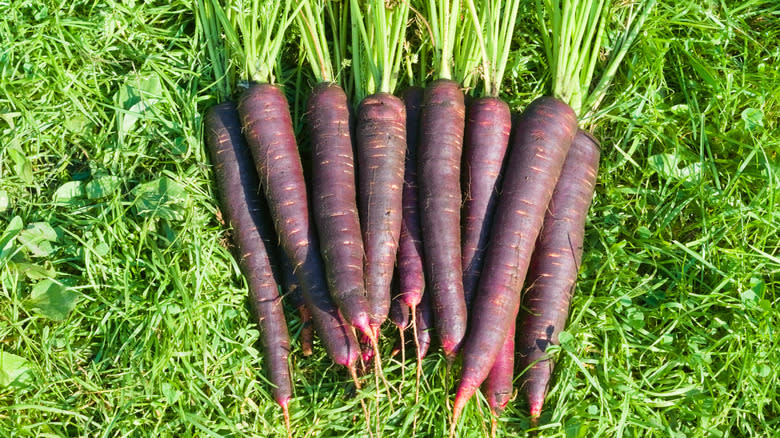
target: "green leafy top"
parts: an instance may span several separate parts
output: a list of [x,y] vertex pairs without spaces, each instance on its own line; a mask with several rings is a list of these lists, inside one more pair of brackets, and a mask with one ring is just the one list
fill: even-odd
[[[468,30],[464,29],[463,33],[468,33],[469,37],[464,37],[464,42],[475,39],[477,43],[472,42],[464,46],[478,49],[477,57],[481,55],[481,71],[484,82],[484,93],[489,96],[498,96],[507,62],[520,0],[482,0],[476,6],[474,0],[467,0],[470,19],[465,21],[474,29]],[[471,72],[475,71],[478,62],[472,53],[464,56],[456,56],[456,63],[459,57],[464,61],[455,65],[462,65],[463,71],[463,85],[468,87],[474,78]]]
[[251,81],[272,83],[276,82],[275,72],[281,71],[279,55],[284,42],[285,32],[302,5],[293,10],[294,1],[290,0],[232,0],[224,12],[218,5],[218,0],[212,0],[217,17],[223,25],[223,29],[228,45],[228,51],[235,62],[242,66],[240,78]]
[[213,0],[197,0],[197,23],[205,40],[206,47],[212,70],[214,75],[216,92],[218,100],[222,101],[231,97],[232,91],[230,76],[228,73],[230,66],[228,62],[228,54],[221,37],[223,21],[220,20],[219,13],[224,16],[224,12],[218,2]]
[[[453,55],[458,35],[456,34],[457,24],[460,19],[460,0],[421,0],[423,4],[423,13],[429,20],[428,24],[433,48],[433,60],[435,76],[442,79],[463,79],[453,77],[453,68],[454,64]],[[462,51],[469,52],[468,48]],[[462,69],[455,72],[461,73]]]
[[[320,82],[339,82],[340,75],[333,67],[340,68],[345,63],[347,47],[347,30],[349,23],[349,11],[345,2],[337,2],[330,0],[309,0],[301,2],[301,12],[295,16],[301,35],[301,40],[307,60],[311,66],[316,80]],[[326,27],[330,29],[330,36],[326,31]],[[329,41],[332,41],[332,50],[329,46]],[[345,86],[343,79],[341,85]]]
[[361,6],[359,0],[351,0],[353,74],[357,101],[368,95],[378,92],[392,93],[397,84],[403,52],[410,6],[408,1],[401,1],[391,5],[382,0],[367,0]]
[[570,105],[579,116],[590,114],[598,107],[622,60],[633,42],[656,0],[640,1],[637,6],[631,6],[626,18],[624,29],[613,43],[611,54],[595,87],[590,91],[596,65],[601,50],[611,4],[611,0],[537,0],[536,3],[543,43],[553,79],[552,94]]

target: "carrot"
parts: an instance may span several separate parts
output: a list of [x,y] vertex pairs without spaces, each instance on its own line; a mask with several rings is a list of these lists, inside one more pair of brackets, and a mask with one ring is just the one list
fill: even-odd
[[457,83],[451,80],[440,79],[433,82],[426,87],[420,123],[418,169],[419,202],[425,259],[427,291],[431,294],[432,306],[436,328],[442,348],[449,363],[453,361],[462,343],[466,330],[467,320],[466,307],[462,283],[460,223],[461,192],[460,185],[460,168],[465,115],[464,97]]
[[577,129],[577,118],[569,106],[554,98],[542,97],[531,103],[517,122],[498,203],[477,293],[472,307],[470,332],[464,344],[463,365],[461,379],[455,400],[453,415],[453,428],[465,404],[485,379],[497,357],[515,319],[520,305],[520,292],[528,267],[536,238],[542,226],[545,211],[553,192],[565,158]]
[[264,240],[258,228],[262,226],[263,218],[260,214],[262,201],[258,196],[258,179],[252,161],[252,157],[242,137],[240,121],[234,103],[229,101],[209,108],[204,119],[206,139],[215,173],[220,202],[226,221],[233,231],[232,237],[239,257],[239,265],[249,285],[251,305],[261,333],[261,339],[270,380],[274,385],[273,392],[275,400],[282,408],[286,422],[289,426],[288,404],[292,396],[292,386],[288,360],[290,342],[281,301],[268,252],[273,249]]
[[464,143],[462,186],[464,193],[462,212],[462,244],[461,261],[463,268],[463,285],[466,304],[470,308],[479,280],[484,255],[491,227],[492,217],[498,197],[502,167],[509,140],[511,125],[511,115],[509,107],[504,101],[494,97],[481,97],[473,101],[468,109]]
[[364,283],[363,267],[364,251],[357,206],[355,182],[355,167],[353,157],[349,108],[346,95],[341,87],[333,83],[321,82],[315,86],[308,103],[307,120],[313,152],[312,179],[312,208],[319,235],[327,275],[330,294],[346,320],[364,334],[370,334],[369,310]]
[[511,324],[510,330],[488,375],[482,386],[482,390],[493,415],[492,424],[492,436],[496,435],[497,418],[503,412],[512,396],[513,390],[514,363],[515,349],[515,325]]
[[391,298],[390,288],[395,264],[402,219],[402,190],[404,179],[404,161],[406,145],[405,107],[400,98],[381,92],[366,96],[357,108],[356,139],[358,163],[359,199],[361,226],[365,248],[365,281],[371,315],[371,325],[376,332],[388,315]]
[[526,370],[523,375],[521,388],[528,400],[532,417],[539,417],[554,365],[553,361],[544,353],[550,344],[558,344],[558,335],[565,325],[582,255],[585,221],[595,188],[599,158],[599,145],[596,138],[581,129],[577,134],[567,156],[544,220],[544,224],[535,249],[528,275],[528,286],[524,294],[519,320],[518,350],[520,368]]
[[404,183],[402,197],[402,219],[398,253],[398,268],[400,292],[398,298],[411,309],[414,317],[416,307],[421,301],[425,283],[424,279],[423,252],[418,202],[417,181],[417,143],[419,128],[419,122],[424,90],[420,87],[409,87],[403,93],[402,98],[406,107],[406,123],[407,143],[404,173]]
[[314,325],[330,356],[336,363],[346,366],[352,373],[359,353],[357,342],[351,329],[342,319],[328,293],[322,259],[320,254],[314,225],[310,219],[307,196],[302,167],[296,144],[286,98],[279,87],[269,84],[254,84],[242,94],[238,107],[247,140],[260,177],[282,247],[285,253],[294,263],[296,275],[301,286],[305,303],[311,313]]

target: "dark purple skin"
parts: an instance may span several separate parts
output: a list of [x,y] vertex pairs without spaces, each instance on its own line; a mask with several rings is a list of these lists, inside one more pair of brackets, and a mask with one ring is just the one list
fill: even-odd
[[404,161],[406,148],[405,109],[403,102],[397,97],[384,93],[376,93],[363,99],[358,108],[356,126],[356,143],[358,163],[358,201],[365,254],[364,275],[369,304],[371,325],[375,332],[388,317],[391,298],[391,287],[402,223],[402,191],[404,179]]
[[251,155],[242,137],[241,124],[233,102],[226,102],[209,108],[204,119],[205,138],[213,166],[220,203],[226,222],[232,230],[232,238],[239,260],[239,265],[249,285],[250,295],[250,305],[258,323],[265,361],[273,388],[274,397],[288,419],[288,405],[292,395],[292,387],[288,361],[290,341],[282,305],[268,252],[273,246],[268,247],[259,229],[265,220],[262,216],[262,197],[258,195],[259,185]]
[[592,200],[596,182],[600,156],[599,143],[590,133],[580,130],[577,134],[566,158],[561,175],[549,205],[528,273],[527,287],[523,297],[523,305],[519,313],[518,359],[521,369],[527,369],[522,378],[521,390],[527,397],[532,417],[540,416],[554,366],[553,360],[546,358],[545,350],[549,344],[558,344],[558,335],[565,326],[582,256],[585,222],[588,210]]
[[532,102],[517,121],[494,219],[479,286],[471,309],[470,330],[464,345],[462,374],[454,405],[454,424],[466,403],[486,378],[515,320],[520,306],[522,285],[526,275],[535,243],[542,226],[546,211],[562,169],[565,158],[577,131],[577,116],[568,105],[552,97],[543,97]]
[[400,282],[400,292],[397,297],[411,309],[415,309],[420,302],[425,286],[423,258],[423,247],[418,202],[417,179],[417,151],[419,123],[424,91],[422,87],[409,87],[403,92],[402,99],[406,107],[406,121],[407,147],[405,160],[404,181],[402,200],[402,218],[401,231],[398,252],[398,271]]
[[482,385],[482,391],[494,416],[500,416],[507,405],[512,396],[513,388],[514,366],[515,338],[515,325],[510,326],[510,331],[486,379]]
[[467,328],[467,313],[462,280],[460,218],[461,201],[460,174],[465,115],[464,95],[455,81],[439,79],[433,82],[426,88],[420,122],[418,160],[418,191],[426,277],[426,294],[430,294],[437,332],[448,363],[452,363],[461,346]]
[[463,268],[463,286],[467,308],[471,308],[471,303],[476,292],[492,222],[492,218],[500,189],[501,171],[509,141],[511,126],[511,113],[508,105],[503,101],[494,97],[483,97],[473,100],[468,108],[464,141],[462,187],[464,197],[462,211],[462,242],[461,261]]
[[254,84],[243,93],[238,103],[238,109],[244,129],[244,134],[255,162],[256,168],[269,205],[281,246],[287,256],[293,261],[306,305],[311,313],[314,325],[329,355],[335,362],[352,370],[359,354],[359,348],[352,329],[341,317],[328,292],[323,262],[320,254],[315,227],[310,217],[305,181],[286,98],[279,87],[269,84]]
[[364,249],[360,228],[355,181],[355,167],[350,126],[349,104],[343,89],[335,83],[320,83],[315,86],[309,101],[306,120],[311,138],[313,156],[312,173],[312,207],[321,245],[322,254],[325,265],[330,293],[345,319],[363,334],[368,334],[372,331],[369,322],[369,304],[366,294],[363,269]]

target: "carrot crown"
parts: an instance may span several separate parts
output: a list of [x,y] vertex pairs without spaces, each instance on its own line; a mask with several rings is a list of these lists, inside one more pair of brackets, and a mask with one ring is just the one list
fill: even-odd
[[462,41],[467,42],[477,40],[465,45],[477,49],[462,55],[463,62],[455,65],[461,65],[463,69],[463,86],[469,86],[474,79],[474,72],[481,60],[481,75],[484,81],[484,91],[486,95],[494,97],[498,96],[507,62],[520,0],[490,0],[482,1],[475,5],[474,0],[467,0],[469,20],[463,25],[469,27],[468,31],[464,29],[463,33],[469,33]]
[[553,95],[570,105],[579,116],[592,113],[602,100],[622,60],[633,42],[656,0],[646,0],[631,8],[627,14],[624,29],[612,44],[613,48],[597,83],[591,92],[591,85],[596,65],[600,55],[611,4],[611,0],[537,0],[536,4],[543,44],[553,79],[552,91]]
[[250,81],[272,83],[276,82],[276,73],[281,71],[279,55],[284,42],[285,33],[301,6],[293,7],[297,3],[292,0],[232,0],[224,11],[218,7],[218,0],[210,0],[218,10],[217,17],[223,25],[223,29],[230,53],[237,64],[242,66],[241,71],[241,78]]
[[367,95],[379,92],[392,93],[397,84],[405,40],[409,8],[409,1],[401,1],[391,5],[382,0],[369,0],[361,3],[357,0],[351,0],[352,50],[353,77],[355,82],[356,98],[360,100]]
[[[311,65],[315,79],[319,82],[338,82],[345,88],[345,82],[340,74],[340,69],[344,66],[347,48],[347,42],[346,37],[349,24],[349,12],[346,2],[337,2],[329,0],[309,0],[301,2],[301,11],[295,18],[301,34],[301,41],[308,61]],[[325,30],[330,28],[330,33]]]

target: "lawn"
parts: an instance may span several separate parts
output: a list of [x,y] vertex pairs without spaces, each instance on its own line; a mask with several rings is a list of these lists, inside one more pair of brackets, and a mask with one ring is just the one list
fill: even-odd
[[[245,305],[246,285],[227,246],[202,137],[202,112],[214,102],[211,73],[189,1],[0,0],[0,436],[286,436],[280,410],[271,397],[257,345],[258,333]],[[557,375],[537,431],[532,430],[523,398],[516,396],[498,423],[498,436],[712,437],[775,436],[780,425],[780,317],[776,311],[780,298],[780,5],[773,1],[663,1],[658,2],[617,76],[593,129],[602,142],[602,167],[587,227],[584,257],[570,323],[558,352]],[[439,352],[425,359],[419,402],[415,403],[414,362],[388,358],[397,333],[388,325],[383,349],[390,396],[376,391],[370,376],[363,391],[356,391],[344,369],[334,366],[318,344],[312,357],[303,358],[298,340],[300,322],[292,319],[294,394],[291,419],[296,436],[368,436],[360,401],[366,403],[374,436],[446,436],[455,380]],[[503,96],[519,111],[542,92],[546,78],[530,4],[521,15]],[[483,400],[473,400],[467,408],[457,436],[483,436],[490,432],[490,414]],[[293,66],[286,88],[298,126],[311,81]]]

